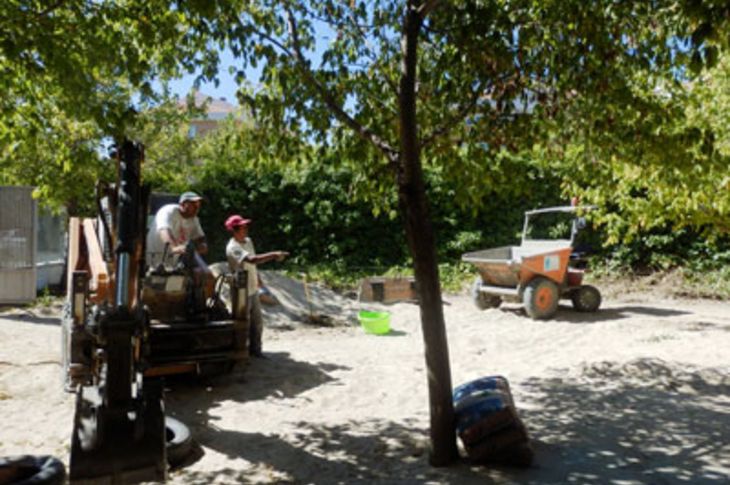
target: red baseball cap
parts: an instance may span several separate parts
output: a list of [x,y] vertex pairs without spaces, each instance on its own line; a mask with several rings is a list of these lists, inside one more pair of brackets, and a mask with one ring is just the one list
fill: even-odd
[[244,225],[248,225],[252,221],[250,219],[246,219],[241,216],[236,214],[237,215],[232,215],[227,218],[224,224],[227,230],[232,232],[236,227]]

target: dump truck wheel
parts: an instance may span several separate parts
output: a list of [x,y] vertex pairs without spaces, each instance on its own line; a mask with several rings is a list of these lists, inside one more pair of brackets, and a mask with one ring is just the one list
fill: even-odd
[[583,312],[593,312],[597,311],[601,303],[601,295],[598,289],[589,285],[583,285],[571,293],[571,300],[576,311]]
[[477,307],[482,310],[498,307],[501,303],[501,298],[498,296],[486,294],[480,291],[482,285],[482,281],[481,277],[477,277],[473,283],[471,292],[472,300]]
[[50,456],[44,456],[22,455],[23,456],[4,457],[0,457],[0,483],[4,485],[63,485],[65,479],[66,471],[63,463],[57,458]]
[[166,445],[167,461],[173,467],[182,463],[190,454],[193,448],[193,443],[192,436],[188,427],[180,421],[166,415],[165,420]]
[[532,319],[547,319],[554,315],[557,310],[559,299],[559,294],[557,285],[552,281],[543,277],[536,277],[526,285],[523,295],[523,301],[526,312]]

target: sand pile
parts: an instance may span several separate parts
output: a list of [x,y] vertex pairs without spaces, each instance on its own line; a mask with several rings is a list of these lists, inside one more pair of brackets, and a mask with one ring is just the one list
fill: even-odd
[[279,272],[267,271],[260,271],[263,282],[273,295],[278,303],[274,305],[262,305],[266,325],[273,327],[287,327],[297,322],[302,323],[315,323],[319,322],[326,325],[358,325],[357,314],[360,309],[380,307],[380,305],[363,305],[358,302],[355,294],[350,298],[335,292],[318,283],[302,281],[290,278]]

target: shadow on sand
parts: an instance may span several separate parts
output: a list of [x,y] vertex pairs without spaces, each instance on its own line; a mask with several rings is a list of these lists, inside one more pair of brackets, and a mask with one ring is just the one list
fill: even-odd
[[59,326],[61,322],[61,318],[58,314],[53,312],[46,314],[28,310],[19,311],[15,310],[11,313],[0,313],[0,319],[25,323],[28,323],[40,325],[44,325]]
[[603,362],[590,367],[581,382],[572,381],[531,379],[521,385],[534,407],[522,412],[523,416],[537,442],[537,467],[541,471],[524,483],[642,483],[711,484],[728,483],[730,466],[730,409],[727,404],[727,397],[730,392],[730,378],[719,372],[684,372],[678,364],[669,365],[659,359],[640,359],[621,366]]
[[[590,324],[634,317],[638,315],[649,317],[663,318],[687,315],[691,313],[686,311],[671,309],[637,305],[615,306],[607,308],[602,308],[595,312],[576,312],[570,304],[561,303],[556,314],[546,321],[553,321],[583,324]],[[499,306],[500,311],[512,313],[516,315],[528,318],[522,305],[512,304]]]
[[252,358],[248,365],[237,368],[231,373],[212,378],[194,378],[186,376],[168,377],[166,383],[168,390],[165,397],[167,405],[174,409],[176,401],[184,402],[188,408],[191,404],[197,409],[208,410],[216,406],[218,402],[229,400],[240,402],[264,399],[268,397],[291,398],[318,386],[336,380],[327,373],[337,370],[348,370],[348,367],[325,363],[315,364],[291,359],[286,351],[276,353],[266,353],[266,359]]
[[600,309],[596,312],[591,313],[577,312],[571,306],[565,305],[561,305],[557,314],[552,319],[558,321],[577,323],[596,323],[606,321],[616,320],[638,316],[665,318],[686,315],[691,313],[686,311],[637,305],[617,306]]
[[194,429],[195,437],[203,448],[251,463],[244,469],[225,468],[212,472],[181,469],[176,472],[176,483],[196,484],[223,483],[254,483],[266,476],[269,483],[428,483],[461,484],[517,483],[524,484],[599,483],[728,484],[730,430],[727,397],[730,392],[730,379],[721,373],[709,374],[687,372],[656,359],[641,360],[622,366],[606,363],[589,367],[580,379],[531,379],[519,384],[518,404],[537,451],[534,465],[526,469],[474,467],[463,461],[445,469],[428,467],[427,430],[414,424],[377,419],[354,419],[346,424],[328,425],[295,422],[298,431],[287,435],[244,432],[216,427],[209,411],[225,400],[244,401],[278,395],[293,396],[334,380],[327,373],[340,367],[330,364],[312,364],[291,360],[286,353],[277,353],[264,365],[279,367],[273,379],[248,387],[246,381],[260,378],[253,372],[246,380],[234,374],[212,393],[201,387],[175,389],[167,405],[174,411],[178,400],[186,402],[186,408],[208,416],[205,424]]

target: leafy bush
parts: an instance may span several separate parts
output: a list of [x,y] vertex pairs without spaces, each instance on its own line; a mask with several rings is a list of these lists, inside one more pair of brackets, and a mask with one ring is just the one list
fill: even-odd
[[[184,188],[199,191],[207,198],[200,216],[211,247],[210,261],[223,260],[225,244],[230,236],[222,226],[227,215],[238,213],[253,219],[251,235],[259,252],[282,249],[292,254],[286,262],[266,265],[270,268],[285,268],[294,274],[306,273],[310,279],[325,280],[340,288],[353,287],[360,278],[371,275],[412,275],[410,255],[406,245],[402,223],[395,209],[397,199],[395,188],[384,178],[392,175],[386,170],[367,175],[350,161],[339,159],[326,147],[314,148],[289,139],[277,145],[270,134],[261,134],[249,127],[243,131],[234,123],[226,123],[217,131],[193,143],[171,126],[163,144],[153,145],[148,155],[153,166],[147,177],[158,189],[178,192]],[[455,178],[443,167],[425,164],[424,168],[443,287],[447,291],[459,290],[473,275],[473,266],[461,262],[461,256],[466,252],[518,243],[521,234],[524,210],[566,204],[560,197],[562,180],[551,171],[516,156],[500,158],[501,168],[484,181],[486,188],[477,192],[458,186]],[[694,273],[717,271],[730,262],[730,243],[727,237],[705,241],[700,230],[675,230],[668,225],[638,234],[632,240],[602,247],[608,236],[597,231],[590,241],[597,269],[606,272],[626,269],[641,272],[664,270],[685,265]],[[171,149],[172,157],[167,157],[163,146],[179,144]]]

